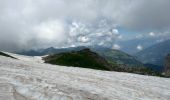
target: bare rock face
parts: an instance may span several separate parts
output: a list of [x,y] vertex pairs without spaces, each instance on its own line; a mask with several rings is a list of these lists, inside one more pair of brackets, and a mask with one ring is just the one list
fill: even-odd
[[170,77],[170,54],[168,54],[166,58],[165,65],[165,75],[168,77]]

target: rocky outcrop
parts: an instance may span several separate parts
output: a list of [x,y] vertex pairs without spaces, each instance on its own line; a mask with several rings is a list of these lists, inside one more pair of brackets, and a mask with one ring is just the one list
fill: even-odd
[[168,77],[170,77],[170,54],[168,54],[166,58],[165,65],[165,75]]

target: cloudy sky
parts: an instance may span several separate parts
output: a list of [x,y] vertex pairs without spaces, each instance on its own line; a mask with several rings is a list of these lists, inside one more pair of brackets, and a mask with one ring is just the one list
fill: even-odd
[[[170,37],[170,15],[169,11],[170,7],[170,0],[0,0],[0,50],[13,51],[25,50],[50,47],[66,47],[82,45],[97,45],[106,46],[111,48],[118,49],[123,48],[121,45],[116,43],[116,41],[124,41],[136,39],[153,39],[158,42],[165,38]],[[141,50],[143,49],[142,43],[139,43],[135,48]]]

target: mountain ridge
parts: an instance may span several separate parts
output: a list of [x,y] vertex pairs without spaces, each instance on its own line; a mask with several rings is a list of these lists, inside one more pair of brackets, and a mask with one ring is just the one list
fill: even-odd
[[160,66],[164,66],[165,57],[170,53],[170,39],[165,41],[164,41],[157,44],[151,46],[133,55],[136,56],[138,60],[144,63],[148,63]]
[[87,48],[79,51],[74,51],[62,53],[50,55],[43,58],[45,61],[45,63],[55,64],[57,65],[72,66],[77,67],[90,68],[94,69],[107,70],[112,70],[111,66],[103,57],[99,56],[97,53],[91,51],[91,50]]
[[137,60],[132,56],[123,52],[118,50],[114,50],[109,48],[98,46],[89,46],[87,47],[83,46],[79,46],[77,47],[61,48],[56,48],[52,47],[45,49],[37,50],[37,51],[35,50],[23,52],[18,53],[21,54],[32,56],[40,56],[50,54],[56,54],[61,53],[74,51],[78,51],[86,48],[90,48],[93,51],[99,54],[99,55],[112,62],[115,62],[119,64],[125,64],[130,66],[134,65],[132,66],[142,66],[142,63]]

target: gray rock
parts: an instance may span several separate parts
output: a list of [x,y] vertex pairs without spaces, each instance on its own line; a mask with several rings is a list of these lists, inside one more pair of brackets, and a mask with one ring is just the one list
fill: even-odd
[[168,77],[170,77],[170,54],[168,54],[166,58],[165,65],[165,75]]

